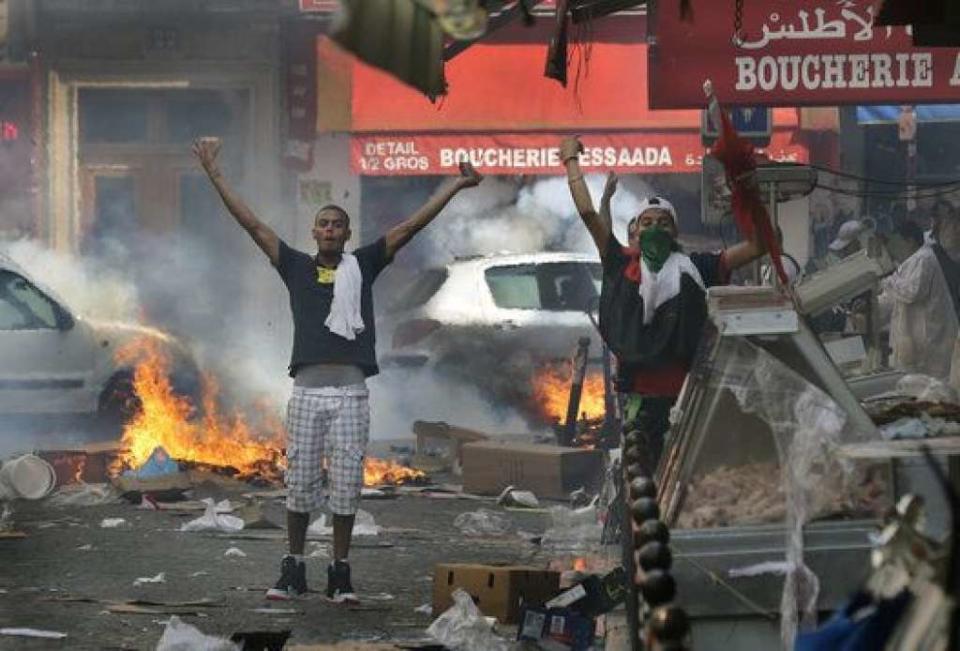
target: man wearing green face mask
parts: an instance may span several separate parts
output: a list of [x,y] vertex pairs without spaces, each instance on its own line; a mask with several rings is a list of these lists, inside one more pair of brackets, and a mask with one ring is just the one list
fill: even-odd
[[561,156],[575,204],[600,253],[603,269],[600,305],[600,330],[606,342],[618,359],[618,388],[625,398],[625,431],[638,430],[642,433],[646,474],[652,476],[659,458],[670,411],[685,381],[707,320],[706,287],[728,283],[730,272],[763,256],[766,249],[759,240],[744,241],[716,253],[683,253],[677,241],[677,214],[671,203],[662,197],[651,197],[644,200],[628,228],[628,246],[624,247],[613,235],[610,220],[605,218],[612,192],[606,193],[600,213],[596,212],[579,166],[582,145],[577,138],[566,138],[561,145]]

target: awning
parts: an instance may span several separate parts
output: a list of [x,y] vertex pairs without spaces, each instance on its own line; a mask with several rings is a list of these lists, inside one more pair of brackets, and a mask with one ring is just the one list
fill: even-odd
[[[468,160],[484,174],[527,175],[555,175],[564,173],[559,157],[560,133],[462,133],[458,134],[374,134],[354,135],[351,140],[351,171],[358,175],[380,176],[457,174],[460,160]],[[585,172],[605,172],[611,170],[626,174],[700,173],[704,150],[697,130],[671,131],[593,132],[582,135],[585,151],[580,160]],[[806,163],[808,159],[807,147],[792,142],[794,131],[787,129],[774,130],[770,146],[764,151],[774,160]]]
[[[874,124],[897,123],[902,108],[896,105],[857,106],[857,121],[861,124]],[[938,104],[936,105],[919,105],[915,107],[918,122],[953,122],[960,121],[960,104]]]

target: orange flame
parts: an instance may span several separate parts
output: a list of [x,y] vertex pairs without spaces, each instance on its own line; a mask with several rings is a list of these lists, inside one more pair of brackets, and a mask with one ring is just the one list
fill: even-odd
[[573,558],[572,569],[579,572],[586,572],[588,567],[586,558],[580,557]]
[[[533,376],[533,398],[542,413],[546,418],[562,422],[566,419],[572,382],[572,372],[570,368],[544,367]],[[585,416],[589,419],[602,418],[605,412],[604,393],[604,381],[602,371],[588,371],[583,384],[578,416]]]
[[376,486],[388,484],[395,485],[407,483],[426,477],[424,472],[402,465],[391,460],[387,460],[367,457],[364,464],[364,486]]
[[239,413],[227,417],[220,413],[217,384],[209,374],[204,375],[202,389],[202,416],[198,418],[194,406],[189,399],[175,395],[169,379],[170,363],[152,342],[136,340],[116,352],[118,362],[135,364],[133,386],[143,408],[124,426],[121,461],[133,468],[141,466],[157,447],[163,447],[172,459],[235,467],[242,472],[253,470],[257,461],[279,459],[282,445],[282,429],[276,416],[263,417],[256,430],[267,436],[255,436],[244,415]]

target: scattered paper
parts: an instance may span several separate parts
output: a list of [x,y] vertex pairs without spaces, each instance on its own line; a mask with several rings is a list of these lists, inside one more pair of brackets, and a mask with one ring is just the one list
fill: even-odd
[[162,572],[153,577],[143,577],[136,579],[133,583],[133,587],[138,587],[145,584],[150,584],[165,583],[165,573]]
[[95,547],[91,544],[87,544],[77,547],[78,552],[79,551],[92,551]]
[[176,616],[172,616],[166,625],[163,635],[159,641],[156,651],[238,651],[241,647],[227,639],[205,635],[198,629],[182,621]]
[[432,606],[429,602],[414,609],[414,613],[415,612],[428,615],[432,615]]
[[7,636],[52,639],[63,639],[67,637],[67,633],[28,628],[0,628],[0,635]]
[[[362,536],[378,536],[380,532],[380,528],[375,522],[373,515],[361,509],[357,512],[352,534],[353,537]],[[333,530],[332,526],[327,526],[327,519],[325,514],[323,514],[309,526],[308,533],[318,536],[327,536],[332,535]]]
[[226,550],[224,554],[225,557],[233,557],[242,558],[248,555],[240,549],[236,547],[231,547]]
[[314,547],[307,556],[309,558],[332,558],[332,550],[329,544],[313,541],[310,544]]
[[194,577],[198,577],[210,575],[208,571],[198,571],[193,573],[189,576]]
[[101,521],[100,528],[117,528],[126,525],[127,521],[123,518],[106,518]]

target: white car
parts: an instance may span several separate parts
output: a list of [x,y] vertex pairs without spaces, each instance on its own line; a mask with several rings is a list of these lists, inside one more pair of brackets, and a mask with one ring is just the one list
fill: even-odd
[[388,310],[389,344],[379,357],[385,366],[424,367],[447,371],[488,385],[506,380],[514,383],[519,377],[514,371],[529,373],[542,363],[569,360],[575,352],[580,338],[587,337],[591,340],[589,355],[596,360],[601,356],[600,338],[588,315],[588,309],[595,311],[602,277],[601,266],[596,256],[572,253],[537,253],[488,256],[457,260],[443,267],[425,270],[402,292]]
[[19,428],[62,426],[77,428],[93,425],[116,428],[136,405],[132,389],[133,368],[115,361],[116,350],[134,338],[144,337],[158,345],[171,361],[174,388],[183,395],[195,395],[199,386],[199,371],[189,351],[172,337],[157,330],[137,325],[88,320],[72,313],[68,306],[52,292],[42,286],[21,267],[0,253],[0,424],[15,424]]

